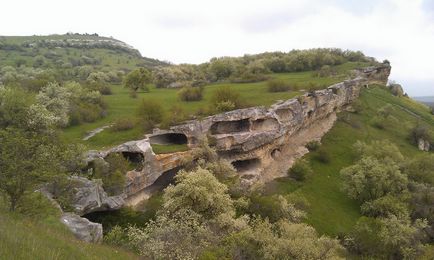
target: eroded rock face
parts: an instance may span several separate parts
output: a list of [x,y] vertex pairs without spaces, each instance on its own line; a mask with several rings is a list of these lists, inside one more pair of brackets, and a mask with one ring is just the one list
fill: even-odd
[[64,213],[61,217],[61,222],[67,226],[77,239],[88,242],[98,243],[102,241],[103,235],[103,229],[101,224],[91,222],[87,219],[79,216],[73,213]]
[[181,125],[174,126],[167,130],[155,129],[153,134],[143,140],[130,142],[104,152],[93,153],[93,158],[97,157],[102,158],[113,152],[124,153],[140,153],[143,159],[143,167],[127,173],[128,183],[125,190],[128,199],[151,185],[160,176],[169,170],[181,166],[183,157],[187,156],[189,152],[160,155],[155,155],[150,146],[150,142],[166,142],[170,136],[184,136],[190,149],[197,146],[199,138],[206,136],[212,138],[219,156],[234,164],[246,185],[261,181],[266,181],[285,174],[294,161],[308,152],[305,146],[309,141],[318,140],[332,127],[336,119],[336,113],[350,105],[359,95],[362,88],[374,83],[386,84],[391,68],[387,63],[382,65],[358,70],[356,78],[332,85],[326,89],[311,92],[295,98],[278,102],[269,108],[257,107],[236,110],[207,117],[201,120],[188,121]]

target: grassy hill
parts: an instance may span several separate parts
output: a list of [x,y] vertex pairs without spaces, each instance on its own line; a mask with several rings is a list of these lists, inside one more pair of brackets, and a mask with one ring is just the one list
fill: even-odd
[[[341,191],[342,183],[339,173],[341,169],[354,163],[357,158],[352,148],[353,144],[358,140],[368,143],[374,140],[382,140],[386,139],[397,145],[404,156],[410,158],[425,153],[418,150],[416,146],[412,145],[409,140],[409,135],[412,128],[419,123],[426,125],[434,134],[434,116],[430,114],[427,107],[409,98],[393,96],[384,86],[375,86],[362,92],[359,100],[360,104],[360,113],[342,112],[334,127],[323,138],[321,148],[329,155],[330,160],[327,164],[318,160],[319,152],[312,152],[305,156],[314,171],[313,175],[304,182],[297,182],[287,178],[278,179],[268,184],[267,190],[272,194],[288,194],[293,192],[306,198],[310,205],[308,212],[307,222],[317,229],[319,233],[335,236],[351,231],[357,220],[361,215],[359,209],[359,203],[348,198],[345,193]],[[373,126],[373,119],[377,114],[377,110],[390,103],[393,108],[391,115],[397,120],[389,120],[383,130]]]
[[37,220],[33,218],[25,217],[19,214],[8,213],[6,209],[0,204],[0,259],[96,259],[139,259],[134,255],[120,249],[103,245],[93,244],[80,241],[74,238],[70,231],[61,223],[56,216],[52,216]]
[[[142,57],[140,53],[132,47],[121,41],[111,38],[94,35],[64,34],[66,35],[32,36],[0,36],[0,67],[9,66],[21,66],[51,68],[59,69],[79,65],[92,65],[95,69],[116,70],[131,70],[139,66],[151,67],[163,65],[167,65],[167,63],[154,59]],[[39,63],[42,59],[43,63],[41,67]]]

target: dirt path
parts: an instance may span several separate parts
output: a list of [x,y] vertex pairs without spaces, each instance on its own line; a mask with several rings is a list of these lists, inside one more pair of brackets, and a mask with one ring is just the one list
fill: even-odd
[[105,130],[106,129],[111,127],[113,125],[105,125],[107,126],[103,126],[95,129],[87,133],[87,135],[81,140],[86,141],[88,140],[97,134]]

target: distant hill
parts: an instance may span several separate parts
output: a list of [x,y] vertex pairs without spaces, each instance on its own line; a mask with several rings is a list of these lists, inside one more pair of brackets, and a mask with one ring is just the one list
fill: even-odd
[[420,97],[413,97],[413,99],[425,104],[429,106],[434,107],[434,96],[422,96]]
[[139,51],[131,46],[119,40],[112,38],[99,36],[96,34],[66,34],[62,35],[36,36],[0,36],[0,67],[9,66],[19,67],[20,66],[50,68],[68,68],[86,65],[92,65],[95,69],[116,70],[130,70],[139,66],[148,67],[165,66],[169,63],[150,58],[142,57]]

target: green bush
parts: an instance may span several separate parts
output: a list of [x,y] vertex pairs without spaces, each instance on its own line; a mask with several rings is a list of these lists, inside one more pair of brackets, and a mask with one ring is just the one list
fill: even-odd
[[306,148],[310,151],[315,151],[319,149],[320,145],[319,141],[314,140],[312,141],[311,141],[306,144]]
[[115,121],[111,127],[110,130],[117,132],[121,131],[125,131],[134,128],[135,124],[134,119],[128,118],[120,118]]
[[304,181],[307,177],[309,175],[312,173],[312,170],[306,160],[299,160],[295,162],[295,163],[288,171],[289,176],[294,179],[298,181]]
[[187,119],[187,115],[184,110],[183,107],[177,104],[175,105],[174,105],[170,108],[168,116],[165,117],[162,122],[160,126],[162,128],[168,128],[171,126],[179,124]]
[[185,86],[187,87],[183,87],[178,93],[178,96],[181,101],[185,101],[187,102],[194,101],[198,101],[202,100],[203,96],[203,87],[197,87]]
[[139,106],[138,111],[138,115],[140,120],[143,125],[145,131],[149,131],[150,130],[157,124],[161,123],[163,120],[164,112],[163,108],[160,103],[154,100],[147,99],[143,99]]
[[129,162],[120,154],[115,153],[111,153],[105,158],[105,162],[101,160],[96,160],[94,164],[94,169],[93,178],[102,179],[103,183],[103,187],[106,192],[110,195],[116,195],[122,193],[125,183],[125,175],[128,170],[129,166]]
[[292,90],[292,88],[288,83],[281,79],[271,79],[267,81],[267,86],[268,92],[283,92],[287,91]]
[[111,88],[109,88],[111,87],[107,85],[103,85],[103,87],[102,85],[99,91],[102,95],[112,95],[113,93]]
[[417,145],[420,139],[426,140],[430,142],[431,142],[431,135],[429,131],[428,127],[421,125],[417,125],[411,130],[410,135],[411,142],[416,145]]
[[219,112],[229,111],[235,109],[241,108],[242,106],[242,102],[240,96],[240,94],[236,91],[232,90],[229,86],[224,86],[219,88],[213,93],[212,100],[211,105],[212,103],[212,109],[216,109]]
[[320,148],[317,152],[316,156],[315,157],[317,160],[321,162],[326,164],[330,162],[331,158],[330,159],[330,155],[327,150],[326,150],[322,148]]

